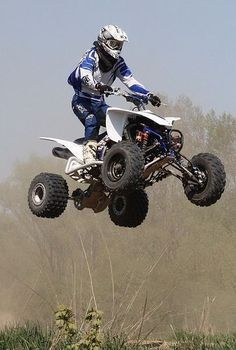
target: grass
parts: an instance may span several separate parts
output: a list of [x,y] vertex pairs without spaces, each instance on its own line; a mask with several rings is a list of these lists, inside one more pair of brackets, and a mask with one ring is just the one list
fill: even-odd
[[[49,350],[51,347],[55,333],[54,329],[50,327],[44,329],[40,324],[26,323],[24,326],[18,325],[6,327],[0,331],[0,350]],[[174,350],[236,350],[236,334],[220,335],[206,335],[198,333],[184,332],[176,332],[176,339],[168,345],[167,341],[165,349]],[[140,344],[128,344],[126,341],[126,337],[122,335],[118,336],[113,336],[109,334],[105,334],[103,342],[99,350],[136,350],[145,349],[145,347]],[[68,348],[65,340],[61,340],[52,350],[64,350]],[[87,349],[82,346],[78,348],[82,350]],[[86,348],[92,350],[93,346]],[[149,344],[147,348],[151,349]]]
[[[44,329],[38,324],[27,323],[23,326],[18,325],[6,327],[0,331],[0,350],[34,350],[38,349],[43,350],[48,350],[50,346],[51,340],[54,332],[50,329]],[[58,346],[58,350],[60,349]]]
[[[19,325],[11,326],[6,327],[0,331],[0,350],[48,350],[52,348],[53,339],[55,339],[55,331],[51,328],[44,328],[38,324],[28,323],[23,326]],[[125,336],[114,336],[106,334],[102,345],[100,350],[118,350],[122,349],[126,350],[137,349],[137,350],[142,348],[139,346],[127,345]],[[53,345],[53,350],[63,350],[68,349],[68,341],[62,340],[54,346]],[[80,349],[86,349],[86,347],[81,346]]]
[[176,343],[173,348],[175,350],[236,350],[236,333],[228,334],[206,335],[199,333],[183,332],[181,331],[176,333]]

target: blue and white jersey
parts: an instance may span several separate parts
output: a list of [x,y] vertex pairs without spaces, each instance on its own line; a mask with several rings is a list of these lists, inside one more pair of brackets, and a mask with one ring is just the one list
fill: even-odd
[[92,99],[101,100],[102,98],[99,92],[95,87],[97,83],[105,84],[111,86],[117,77],[134,93],[139,94],[145,95],[149,93],[149,91],[133,77],[131,72],[127,65],[122,57],[120,57],[112,68],[108,72],[104,72],[100,70],[99,65],[99,57],[95,47],[92,47],[82,58],[77,67],[70,75],[68,79],[68,83],[74,87],[75,93],[82,97]]

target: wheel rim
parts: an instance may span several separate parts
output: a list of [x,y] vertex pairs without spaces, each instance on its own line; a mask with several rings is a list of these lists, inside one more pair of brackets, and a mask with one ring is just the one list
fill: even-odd
[[120,154],[117,154],[111,158],[108,164],[108,170],[107,175],[108,173],[108,177],[112,182],[116,182],[120,180],[123,176],[125,172],[126,168],[126,161],[124,156]]
[[38,183],[34,188],[32,192],[32,197],[33,203],[37,206],[41,205],[43,202],[45,198],[46,194],[46,190],[45,186],[41,183]]
[[118,195],[114,198],[112,206],[114,214],[117,216],[120,216],[125,212],[127,204],[126,201],[126,197],[121,195]]
[[203,191],[206,187],[208,182],[208,173],[206,169],[202,169],[204,168],[197,166],[199,167],[194,167],[194,174],[198,180],[200,182],[194,186],[198,191],[199,193]]

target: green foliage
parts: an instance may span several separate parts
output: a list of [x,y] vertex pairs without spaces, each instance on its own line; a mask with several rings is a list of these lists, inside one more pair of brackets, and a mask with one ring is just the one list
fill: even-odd
[[78,327],[76,323],[74,315],[71,309],[63,305],[61,305],[55,313],[55,321],[56,331],[52,343],[50,350],[56,349],[56,346],[62,342],[66,345],[66,349],[71,350],[100,350],[103,342],[103,334],[101,333],[102,313],[99,311],[92,308],[86,313],[84,321],[83,326]]
[[74,317],[73,313],[71,309],[64,306],[64,305],[60,305],[55,313],[55,323],[58,330],[62,333],[65,338],[71,338],[75,335],[76,331],[76,326]]
[[51,345],[50,350],[55,350],[58,345],[62,343],[68,348],[74,340],[77,334],[77,329],[74,317],[74,315],[71,309],[63,305],[60,305],[55,313],[55,324],[56,330],[55,328],[54,334]]
[[81,340],[75,345],[78,346],[71,349],[80,350],[78,349],[85,350],[100,350],[102,345],[103,339],[103,335],[101,332],[101,319],[102,313],[99,311],[94,309],[90,309],[86,315],[85,319],[85,323],[86,329],[83,333],[81,337]]

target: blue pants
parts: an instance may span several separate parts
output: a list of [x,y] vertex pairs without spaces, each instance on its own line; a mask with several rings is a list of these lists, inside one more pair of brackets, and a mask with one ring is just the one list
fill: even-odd
[[97,140],[98,135],[100,126],[105,126],[106,111],[109,106],[104,101],[96,101],[85,98],[80,97],[75,94],[72,100],[72,108],[74,112],[79,119],[85,127],[85,142],[89,140]]

